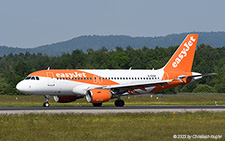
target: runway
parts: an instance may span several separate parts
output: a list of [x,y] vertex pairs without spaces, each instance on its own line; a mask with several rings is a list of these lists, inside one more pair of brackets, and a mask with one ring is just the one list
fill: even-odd
[[146,112],[150,113],[169,112],[173,113],[174,112],[195,112],[199,111],[220,112],[225,112],[225,105],[220,105],[216,106],[212,105],[213,106],[197,105],[172,105],[164,106],[158,105],[152,106],[133,106],[115,107],[111,106],[95,107],[91,107],[85,106],[81,107],[75,106],[77,107],[0,107],[0,114],[32,114],[30,113],[37,114],[41,113],[52,114],[58,114],[62,113],[67,114],[65,113],[82,114],[86,114],[84,113],[91,114],[114,113],[141,113]]

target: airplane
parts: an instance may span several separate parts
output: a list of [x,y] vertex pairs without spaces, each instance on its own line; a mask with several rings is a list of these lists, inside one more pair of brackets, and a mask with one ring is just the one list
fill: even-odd
[[176,51],[168,62],[165,66],[157,70],[139,70],[131,69],[127,70],[91,69],[50,69],[33,72],[24,79],[17,84],[16,89],[23,93],[35,95],[41,95],[45,96],[45,101],[43,104],[44,107],[50,107],[49,100],[50,96],[53,96],[55,101],[61,103],[73,102],[78,99],[86,97],[87,102],[91,103],[95,106],[102,106],[102,103],[109,101],[108,100],[117,98],[114,104],[118,107],[123,107],[125,103],[120,96],[149,94],[171,88],[178,86],[187,84],[195,80],[201,79],[204,76],[215,75],[215,73],[206,74],[202,75],[201,73],[191,72],[192,66],[198,38],[198,34],[189,34],[180,45]]

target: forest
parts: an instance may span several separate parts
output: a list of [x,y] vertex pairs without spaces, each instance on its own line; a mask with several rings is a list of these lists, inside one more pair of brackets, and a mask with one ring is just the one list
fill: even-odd
[[[4,55],[3,57],[0,57],[0,94],[15,95],[13,94],[21,95],[22,93],[18,92],[15,87],[17,83],[25,78],[26,76],[35,71],[48,69],[46,68],[50,67],[52,69],[128,69],[132,66],[132,69],[158,69],[164,66],[179,46],[171,46],[167,48],[164,48],[156,46],[154,49],[150,48],[144,47],[140,49],[135,49],[129,46],[124,49],[121,47],[116,47],[112,50],[108,50],[104,47],[98,50],[88,49],[85,51],[77,49],[70,53],[64,53],[60,56],[47,56],[46,54],[36,53],[32,54],[28,52],[24,53]],[[217,73],[217,75],[213,76],[204,77],[203,79],[196,81],[186,85],[159,92],[164,94],[179,93],[187,92],[190,93],[225,93],[225,47],[216,48],[204,44],[200,44],[197,48],[195,55],[192,72],[199,72],[203,74],[212,73]]]

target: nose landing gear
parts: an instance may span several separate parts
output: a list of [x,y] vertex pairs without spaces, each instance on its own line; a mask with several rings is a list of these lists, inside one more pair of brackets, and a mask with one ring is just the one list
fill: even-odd
[[43,104],[44,107],[49,107],[50,106],[49,101],[50,96],[48,95],[43,96],[45,97],[45,102]]

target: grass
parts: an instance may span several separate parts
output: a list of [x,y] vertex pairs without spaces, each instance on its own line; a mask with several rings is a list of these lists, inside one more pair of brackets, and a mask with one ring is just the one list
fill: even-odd
[[[179,94],[175,95],[164,95],[162,99],[160,95],[154,95],[151,99],[150,95],[146,95],[141,97],[139,96],[122,97],[122,98],[125,102],[126,105],[214,105],[216,100],[219,105],[221,105],[225,104],[225,94]],[[32,106],[41,106],[44,101],[44,97],[42,96],[30,95],[0,95],[0,106],[3,107]],[[77,100],[77,101],[69,103],[56,103],[51,96],[50,101],[51,106],[92,106],[92,104],[87,102],[85,98]],[[104,103],[103,102],[103,106],[114,106],[114,101],[117,99],[113,99],[108,102]]]
[[133,114],[129,113],[113,114],[40,114],[16,115],[0,115],[0,140],[107,140],[111,141],[116,140],[173,140],[173,135],[221,135],[225,137],[225,113],[196,112],[198,113],[179,113],[175,114],[169,113],[143,113]]
[[[118,140],[173,140],[173,135],[223,135],[222,139],[225,138],[225,114],[222,112],[205,112],[188,113],[130,113],[108,114],[38,114],[4,115],[0,115],[0,140],[107,140],[111,141]],[[161,99],[161,95],[156,95],[151,98],[149,95],[140,97],[139,96],[123,97],[127,105],[214,105],[216,100],[219,105],[225,104],[225,94],[179,94],[177,95],[164,95],[163,99]],[[25,96],[7,95],[0,95],[0,106],[9,106],[13,107],[20,106],[42,106],[45,97],[32,95]],[[92,106],[92,104],[87,103],[85,99],[80,99],[74,102],[68,103],[55,103],[51,97],[50,102],[51,106]],[[114,106],[114,99],[102,105],[106,106]]]

